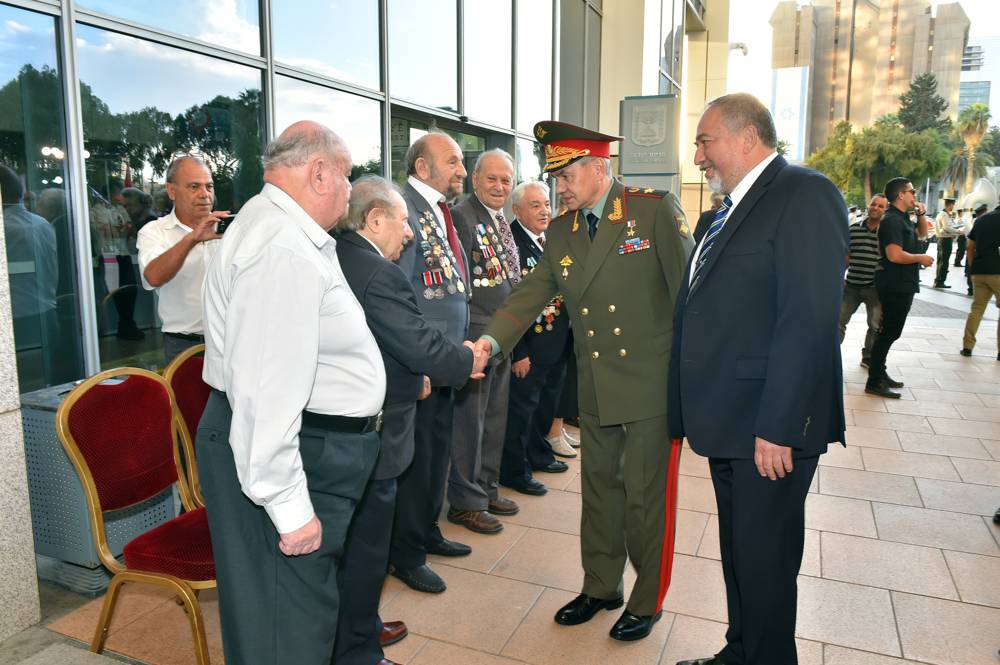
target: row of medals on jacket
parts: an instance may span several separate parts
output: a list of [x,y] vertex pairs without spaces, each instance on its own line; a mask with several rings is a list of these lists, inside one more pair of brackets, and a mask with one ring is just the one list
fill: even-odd
[[[460,275],[456,274],[455,268],[444,247],[444,234],[430,212],[420,220],[420,234],[422,239],[420,243],[428,270],[423,273],[424,282],[427,287],[423,292],[424,299],[443,299],[446,294],[465,293],[465,286]],[[447,283],[442,285],[441,273],[443,273]],[[432,236],[437,236],[437,241],[431,242]]]
[[473,270],[473,287],[490,288],[500,286],[508,277],[505,267],[508,259],[507,254],[494,229],[487,229],[486,225],[479,223],[475,229],[480,250],[472,252]]

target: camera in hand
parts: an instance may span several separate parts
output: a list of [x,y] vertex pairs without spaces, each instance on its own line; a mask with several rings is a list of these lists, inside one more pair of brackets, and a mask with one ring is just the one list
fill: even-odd
[[237,215],[234,214],[230,214],[222,217],[219,220],[216,227],[216,233],[220,234],[224,234]]

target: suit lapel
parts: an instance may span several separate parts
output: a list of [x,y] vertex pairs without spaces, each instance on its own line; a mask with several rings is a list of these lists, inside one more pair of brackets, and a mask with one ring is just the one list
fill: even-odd
[[[590,244],[581,285],[581,294],[585,291],[603,263],[608,253],[625,230],[626,226],[620,219],[617,224],[609,220],[609,215],[614,209],[614,199],[623,197],[624,187],[615,180],[610,189],[596,233]],[[580,226],[578,233],[586,242],[587,236],[587,223],[581,211],[579,218]]]
[[691,285],[689,297],[697,290],[720,259],[729,241],[760,199],[767,193],[771,183],[776,176],[787,164],[786,160],[779,155],[769,164],[757,179],[729,217],[715,241],[705,264],[700,270],[697,282]]

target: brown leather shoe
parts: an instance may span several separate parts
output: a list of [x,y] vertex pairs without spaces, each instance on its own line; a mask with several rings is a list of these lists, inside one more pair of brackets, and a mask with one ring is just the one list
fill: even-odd
[[400,641],[408,635],[408,630],[404,622],[399,621],[384,622],[379,639],[379,643],[382,648],[396,643]]
[[496,517],[489,512],[484,510],[478,511],[463,511],[453,508],[449,508],[447,515],[448,521],[463,526],[472,531],[485,534],[493,534],[502,531],[503,525]]
[[494,500],[490,500],[488,504],[488,511],[495,515],[508,516],[517,514],[519,511],[519,507],[517,503],[512,500],[502,496],[498,496],[498,498]]

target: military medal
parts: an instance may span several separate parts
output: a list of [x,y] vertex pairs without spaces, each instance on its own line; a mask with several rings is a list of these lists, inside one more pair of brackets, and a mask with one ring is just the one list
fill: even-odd
[[636,234],[635,226],[636,227],[636,219],[631,219],[626,221],[627,231],[627,237],[634,237]]
[[560,265],[563,267],[562,274],[563,279],[568,279],[569,274],[568,270],[569,266],[573,265],[574,261],[570,257],[569,255],[565,255],[560,261]]
[[464,283],[460,280],[462,279],[456,279],[455,283],[455,287],[456,289],[459,293],[463,293],[465,292],[465,288]]
[[544,330],[541,324],[536,324],[534,327],[534,332],[536,333],[540,333]]

